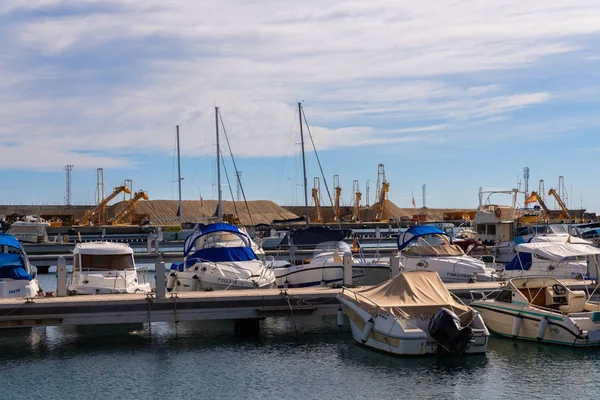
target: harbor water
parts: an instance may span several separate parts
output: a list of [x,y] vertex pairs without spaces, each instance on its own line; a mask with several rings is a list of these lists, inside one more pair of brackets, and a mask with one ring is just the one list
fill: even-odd
[[[118,398],[155,399],[410,399],[425,398],[448,399],[459,398],[512,399],[593,398],[600,392],[600,349],[574,349],[491,337],[486,355],[451,358],[421,357],[404,358],[376,352],[358,345],[353,340],[348,327],[337,328],[335,316],[266,318],[262,323],[258,337],[235,336],[232,322],[190,323],[154,323],[150,325],[66,327],[0,330],[0,382],[2,386],[2,399],[63,399],[67,398],[112,399]],[[40,280],[43,287],[52,284],[52,275],[41,275]]]

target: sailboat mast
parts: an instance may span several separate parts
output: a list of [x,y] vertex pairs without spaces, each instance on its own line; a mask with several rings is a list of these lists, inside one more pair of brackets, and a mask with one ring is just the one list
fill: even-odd
[[178,173],[178,177],[179,211],[179,218],[180,226],[183,226],[182,205],[182,197],[181,184],[182,178],[181,178],[180,155],[180,146],[179,129],[179,125],[177,125],[176,128],[177,153]]
[[220,162],[220,156],[219,133],[219,107],[215,107],[216,138],[217,160],[217,185],[218,195],[217,218],[220,223],[222,220],[222,198],[221,185]]
[[303,133],[302,110],[301,102],[298,102],[299,121],[300,125],[301,145],[302,152],[303,170],[304,183],[303,185],[304,189],[305,207],[305,212],[306,224],[309,225],[308,201],[307,188],[306,166],[305,157],[304,140]]

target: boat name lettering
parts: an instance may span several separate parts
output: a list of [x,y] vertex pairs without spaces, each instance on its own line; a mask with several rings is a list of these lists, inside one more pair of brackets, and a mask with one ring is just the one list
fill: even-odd
[[20,289],[15,289],[13,290],[9,290],[8,293],[11,294],[15,294],[20,292]]
[[236,279],[228,278],[217,278],[217,281],[220,283],[231,284],[236,283]]

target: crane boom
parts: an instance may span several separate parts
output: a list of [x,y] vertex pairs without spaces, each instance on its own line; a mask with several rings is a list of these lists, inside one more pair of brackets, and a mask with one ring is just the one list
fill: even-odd
[[314,201],[316,214],[315,221],[313,222],[321,223],[322,221],[321,209],[320,198],[320,182],[319,177],[315,177],[314,180],[314,186],[312,190],[312,196]]
[[[112,193],[101,201],[100,203],[93,208],[87,211],[86,212],[83,218],[80,219],[78,223],[80,225],[86,225],[96,217],[104,208],[109,202],[122,192],[127,194],[131,194],[131,192],[127,186],[123,185],[124,186],[119,186],[114,188]],[[101,217],[100,223],[103,222]]]
[[341,192],[342,190],[339,183],[339,175],[334,175],[334,187],[335,191],[334,208],[334,221],[339,221],[341,212],[340,211],[340,204]]
[[550,195],[554,196],[556,200],[563,212],[563,217],[568,219],[572,218],[566,206],[556,191],[553,188],[549,190],[548,194],[550,197]]
[[386,181],[384,181],[381,186],[381,192],[379,195],[379,201],[377,204],[377,212],[375,217],[375,221],[382,221],[383,218],[385,213],[384,214],[384,210],[387,200],[387,196],[389,189],[389,183]]
[[353,183],[353,192],[355,193],[354,202],[354,207],[353,211],[352,220],[358,222],[360,221],[360,203],[362,198],[362,194],[360,191],[359,186],[359,182],[360,181],[356,180]]
[[139,191],[134,194],[133,198],[129,201],[124,209],[120,212],[111,220],[111,224],[114,225],[120,224],[126,216],[132,212],[134,208],[136,203],[142,199],[147,200],[149,199],[147,195],[144,191]]
[[539,194],[538,192],[532,191],[530,197],[535,197],[536,200],[542,209],[544,213],[544,218],[549,219],[550,219],[550,212],[548,208],[542,198]]

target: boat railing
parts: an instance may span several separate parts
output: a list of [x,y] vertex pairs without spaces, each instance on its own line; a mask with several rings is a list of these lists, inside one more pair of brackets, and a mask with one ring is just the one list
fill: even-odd
[[349,289],[343,286],[341,294],[343,295],[346,291],[350,292],[354,297],[354,302],[358,304],[360,302],[358,298],[360,297],[360,298],[365,300],[375,306],[379,310],[381,310],[381,307],[376,303],[367,297],[361,294]]
[[100,273],[101,276],[105,278],[113,278],[113,289],[118,290],[117,283],[122,277],[123,283],[123,288],[127,287],[128,272],[133,272],[137,278],[137,272],[135,268],[130,268],[122,270],[115,270],[93,269],[90,268],[82,270],[83,274],[84,282],[89,282],[89,274],[95,274]]
[[248,274],[248,278],[254,275],[253,271],[247,268],[242,267],[238,265],[227,262],[216,262],[200,258],[196,258],[196,263],[201,262],[199,263],[204,263],[212,266],[218,270],[221,275],[225,278],[226,276],[221,267],[227,266],[229,271],[235,275],[237,279],[243,280],[247,279],[240,276],[239,271],[244,271]]

